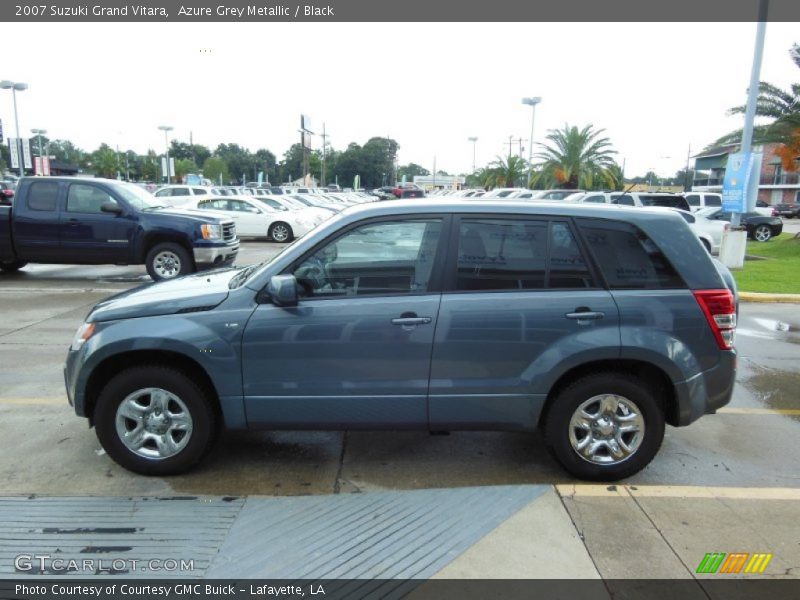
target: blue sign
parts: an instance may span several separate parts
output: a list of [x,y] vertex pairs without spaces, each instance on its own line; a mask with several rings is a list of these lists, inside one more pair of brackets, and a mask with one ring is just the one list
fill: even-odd
[[762,153],[740,152],[729,155],[723,183],[722,198],[722,207],[725,212],[734,212],[743,213],[753,209],[756,201],[762,157]]

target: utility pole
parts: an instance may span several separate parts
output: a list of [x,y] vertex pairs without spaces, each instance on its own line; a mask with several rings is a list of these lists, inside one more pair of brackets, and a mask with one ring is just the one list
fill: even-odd
[[320,184],[323,188],[326,184],[326,153],[327,137],[325,123],[323,123],[323,131],[321,135],[322,139],[322,167],[321,180]]
[[522,142],[525,142],[529,140],[525,139],[524,139],[520,137],[515,141],[519,143],[519,157],[522,158],[523,150]]
[[513,134],[509,136],[509,143],[508,141],[509,147],[508,158],[510,159],[512,155],[513,138]]
[[691,153],[691,144],[689,144],[687,154],[687,158],[685,171],[684,182],[684,191],[689,191],[691,186],[689,180],[689,168]]

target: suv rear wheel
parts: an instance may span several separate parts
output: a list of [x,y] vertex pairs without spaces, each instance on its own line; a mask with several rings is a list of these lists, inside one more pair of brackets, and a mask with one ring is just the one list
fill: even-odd
[[110,380],[99,395],[94,413],[96,432],[102,446],[111,458],[126,469],[145,475],[170,475],[184,472],[196,464],[210,449],[216,437],[216,417],[206,392],[181,372],[171,368],[154,366],[133,367],[121,372]]
[[622,373],[607,372],[584,376],[560,391],[553,400],[544,421],[545,442],[548,448],[561,465],[573,476],[586,480],[613,481],[630,476],[642,469],[654,458],[663,440],[665,420],[662,408],[649,387],[639,379]]

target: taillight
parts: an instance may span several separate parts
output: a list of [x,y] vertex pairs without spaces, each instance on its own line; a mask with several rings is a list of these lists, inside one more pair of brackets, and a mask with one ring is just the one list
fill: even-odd
[[734,298],[732,292],[728,289],[714,289],[712,290],[697,290],[693,292],[698,303],[705,315],[720,349],[727,350],[733,348],[736,323],[736,314]]

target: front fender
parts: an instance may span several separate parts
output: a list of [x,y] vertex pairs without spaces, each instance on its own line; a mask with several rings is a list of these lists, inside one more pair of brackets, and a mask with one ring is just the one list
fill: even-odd
[[87,390],[90,378],[99,366],[109,359],[123,357],[127,354],[137,353],[137,360],[150,351],[158,361],[158,352],[167,352],[180,355],[192,361],[205,371],[218,393],[226,424],[232,427],[243,420],[242,383],[241,363],[239,353],[241,333],[251,310],[227,315],[223,320],[213,311],[188,315],[167,315],[108,322],[99,324],[97,333],[78,351],[68,353],[65,375],[76,414],[87,416]]

